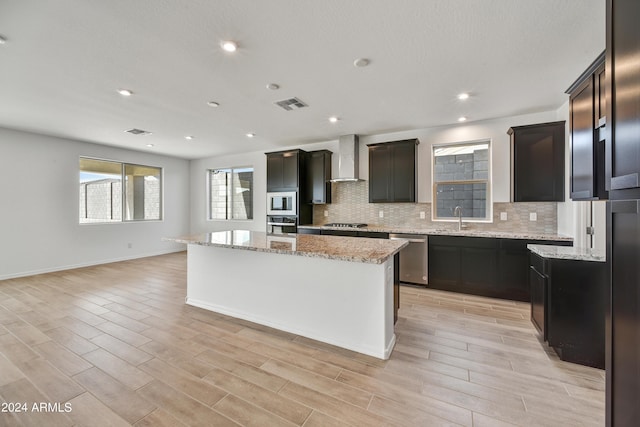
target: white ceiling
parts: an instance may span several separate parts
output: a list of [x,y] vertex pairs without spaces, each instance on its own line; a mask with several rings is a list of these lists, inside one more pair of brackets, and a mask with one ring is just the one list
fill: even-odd
[[[0,0],[0,34],[8,41],[0,47],[0,126],[187,158],[198,158],[227,153],[254,151],[335,139],[343,133],[372,134],[454,124],[461,114],[473,121],[558,108],[568,99],[564,91],[605,47],[605,0],[193,0]],[[273,102],[296,96],[310,107],[287,112],[275,106]],[[233,56],[219,49],[221,39],[236,40],[240,48]],[[122,132],[133,127],[151,131],[153,135],[135,136]],[[372,62],[366,68],[355,68],[352,61],[363,56]],[[119,88],[131,89],[135,95],[126,99],[115,92]],[[456,95],[464,90],[473,94],[467,102],[458,101]],[[264,86],[276,82],[281,88],[273,92]],[[334,114],[342,119],[331,125],[327,119]],[[206,105],[211,99],[221,103],[217,109]],[[246,138],[246,132],[255,132],[256,138]],[[185,141],[186,134],[196,136],[193,141]]]

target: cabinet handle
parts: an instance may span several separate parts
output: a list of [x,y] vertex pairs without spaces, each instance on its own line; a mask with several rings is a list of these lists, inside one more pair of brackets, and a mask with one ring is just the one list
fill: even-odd
[[409,242],[410,243],[425,243],[428,241],[425,239],[418,239],[406,238],[390,237],[389,240],[405,240]]
[[605,146],[605,190],[610,192],[611,188],[612,171],[613,151],[613,140],[612,135],[613,131],[612,126],[605,126],[600,128],[599,135],[599,139],[607,141],[604,142]]
[[625,200],[621,201],[611,201],[611,212],[617,214],[638,214],[640,211],[640,201],[636,200]]
[[588,199],[593,197],[592,192],[589,190],[583,190],[585,191],[571,192],[571,199]]
[[621,176],[611,177],[610,188],[611,190],[615,190],[635,188],[639,187],[639,173],[633,173],[631,174],[623,175]]

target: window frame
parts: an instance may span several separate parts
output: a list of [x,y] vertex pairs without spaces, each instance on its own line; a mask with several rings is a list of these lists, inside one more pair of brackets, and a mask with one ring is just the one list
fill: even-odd
[[[433,222],[458,222],[458,217],[439,217],[437,213],[437,188],[438,184],[486,184],[486,214],[484,218],[468,217],[462,216],[463,222],[478,223],[493,223],[493,205],[492,152],[493,142],[491,138],[480,138],[482,139],[441,143],[433,143],[431,149],[431,180],[432,184],[431,205],[431,218]],[[488,144],[487,175],[486,179],[457,180],[449,181],[436,181],[435,161],[436,157],[435,152],[438,148],[469,145],[478,145],[481,144]]]
[[[106,162],[118,164],[120,168],[120,182],[121,200],[120,219],[107,221],[101,220],[85,222],[81,222],[79,217],[80,205],[80,200],[78,196],[78,204],[77,208],[79,225],[94,225],[117,224],[135,223],[160,222],[164,222],[164,168],[160,166],[156,166],[138,163],[132,163],[109,159],[87,156],[79,156],[78,162],[84,159],[102,162]],[[127,195],[126,184],[126,170],[127,166],[152,168],[159,170],[159,180],[160,180],[158,196],[159,210],[159,218],[147,219],[126,219],[126,212],[127,204],[126,199]],[[83,172],[79,166],[79,173]],[[82,184],[80,181],[78,184]]]
[[[226,222],[233,221],[237,221],[244,222],[253,221],[255,216],[254,208],[255,206],[255,193],[254,189],[255,167],[252,165],[248,165],[244,166],[222,167],[207,168],[205,172],[206,190],[206,200],[205,213],[206,221]],[[230,171],[233,176],[236,170],[241,170],[243,169],[251,169],[252,176],[251,199],[252,205],[251,218],[233,218],[234,212],[233,208],[234,204],[232,198],[230,205],[230,218],[212,218],[211,199],[211,173],[220,170]],[[235,185],[234,184],[232,179],[231,184],[231,192],[233,198]]]

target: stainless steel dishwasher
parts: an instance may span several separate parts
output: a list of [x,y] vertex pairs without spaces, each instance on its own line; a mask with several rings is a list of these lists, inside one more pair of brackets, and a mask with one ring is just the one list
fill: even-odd
[[428,281],[428,242],[427,235],[407,234],[390,234],[389,237],[392,240],[399,240],[401,239],[409,241],[409,245],[404,248],[400,251],[400,255],[399,264],[400,264],[399,273],[400,281],[414,284],[427,285]]

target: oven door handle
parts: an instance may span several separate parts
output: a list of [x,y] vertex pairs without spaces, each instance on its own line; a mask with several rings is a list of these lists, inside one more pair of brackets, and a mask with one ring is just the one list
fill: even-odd
[[405,240],[409,242],[410,243],[426,243],[426,239],[412,238],[404,238],[394,237],[390,237],[389,240]]
[[267,225],[276,226],[294,226],[297,224],[293,223],[287,223],[271,222],[267,222]]

